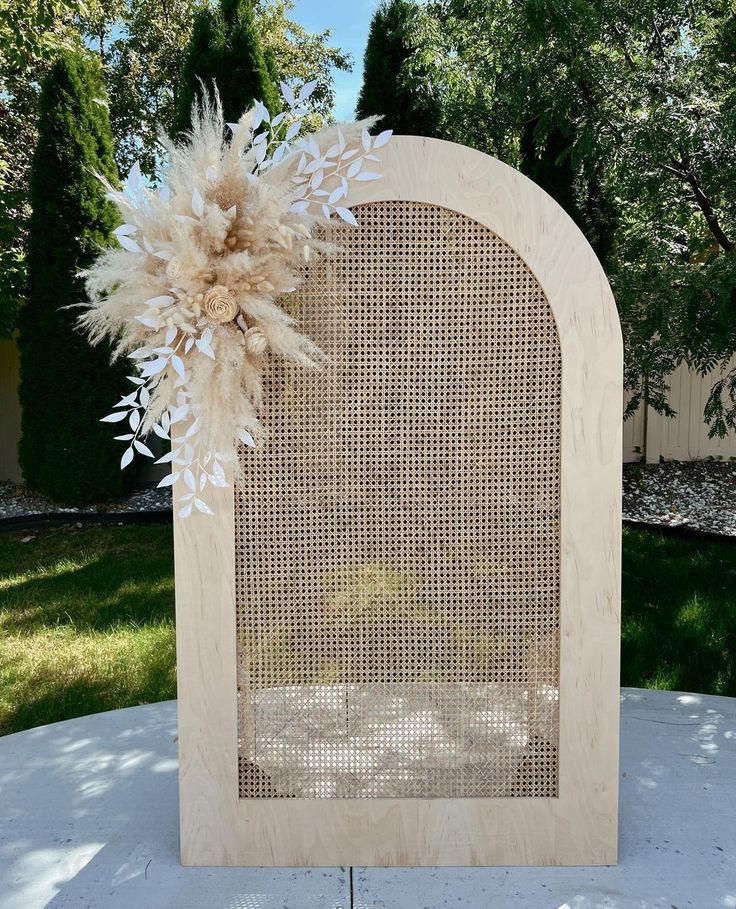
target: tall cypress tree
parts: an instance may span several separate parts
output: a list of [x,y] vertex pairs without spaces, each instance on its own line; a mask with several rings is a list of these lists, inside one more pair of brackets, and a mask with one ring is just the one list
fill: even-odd
[[110,365],[110,346],[90,347],[75,325],[80,310],[75,307],[87,299],[79,271],[90,265],[102,246],[109,244],[118,217],[95,173],[103,174],[113,183],[117,178],[113,155],[113,145],[100,67],[90,54],[62,54],[43,81],[39,104],[39,137],[33,158],[30,182],[32,209],[28,242],[28,296],[19,316],[20,382],[19,395],[22,406],[22,434],[18,457],[28,485],[60,502],[83,504],[115,497],[130,486],[135,474],[121,471],[119,444],[112,440],[109,424],[99,423],[125,387],[125,364]]
[[181,73],[178,107],[173,133],[180,134],[191,126],[191,112],[193,101],[201,99],[202,85],[209,93],[215,84],[219,93],[226,122],[235,122],[255,100],[260,100],[273,112],[279,108],[279,95],[275,82],[275,65],[273,59],[267,59],[257,31],[252,0],[221,0],[219,7],[215,9],[207,7],[200,9],[195,18],[192,34]]
[[382,114],[375,131],[391,128],[398,134],[436,137],[440,135],[439,106],[430,91],[429,85],[414,72],[410,72],[407,64],[413,52],[410,40],[410,29],[417,11],[415,5],[407,0],[382,0],[375,12],[371,22],[364,60],[363,84],[359,96],[356,111],[359,118]]

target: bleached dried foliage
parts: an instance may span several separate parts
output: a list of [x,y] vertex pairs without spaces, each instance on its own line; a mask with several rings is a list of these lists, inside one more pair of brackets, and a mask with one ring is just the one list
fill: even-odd
[[299,139],[303,104],[315,86],[308,82],[297,95],[282,84],[285,111],[272,118],[260,102],[230,127],[231,139],[223,140],[225,126],[217,100],[196,109],[191,133],[179,144],[166,140],[166,162],[153,189],[135,164],[120,191],[108,185],[108,196],[119,208],[124,222],[115,232],[121,248],[108,249],[85,275],[91,304],[79,320],[93,344],[109,337],[117,344],[115,354],[133,359],[137,374],[129,377],[134,387],[103,421],[126,423],[126,432],[116,437],[127,444],[120,465],[125,468],[137,453],[154,457],[143,440],[150,431],[171,442],[171,451],[158,460],[171,464],[171,471],[159,485],[171,485],[181,478],[186,485],[180,514],[213,513],[205,498],[207,485],[227,485],[222,464],[238,465],[238,443],[255,446],[264,432],[259,420],[264,357],[278,356],[309,369],[319,363],[320,353],[279,304],[279,298],[296,289],[301,259],[330,250],[311,236],[315,221],[335,216],[355,225],[348,206],[350,182],[377,179],[379,175],[363,167],[390,138],[390,130],[372,138],[368,132],[372,121],[331,126],[314,135]]

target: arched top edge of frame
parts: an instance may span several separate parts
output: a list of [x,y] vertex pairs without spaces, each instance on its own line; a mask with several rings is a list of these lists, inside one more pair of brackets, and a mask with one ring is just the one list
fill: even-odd
[[557,324],[563,349],[567,332],[596,337],[598,353],[604,347],[613,366],[620,370],[622,339],[617,311],[607,278],[591,246],[575,223],[554,199],[527,177],[495,158],[465,146],[437,139],[411,136],[396,136],[380,151],[382,180],[352,183],[348,205],[352,207],[373,202],[406,201],[435,205],[458,212],[489,228],[510,246],[531,270],[547,297]]

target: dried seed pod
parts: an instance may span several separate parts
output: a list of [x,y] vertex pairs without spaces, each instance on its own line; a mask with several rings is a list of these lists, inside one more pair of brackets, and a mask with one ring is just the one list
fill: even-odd
[[255,356],[261,356],[265,351],[268,346],[266,338],[258,328],[254,327],[247,330],[243,336],[246,349],[249,353]]

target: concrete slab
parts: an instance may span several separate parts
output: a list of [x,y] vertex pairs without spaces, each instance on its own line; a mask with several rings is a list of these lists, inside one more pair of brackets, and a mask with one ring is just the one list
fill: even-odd
[[356,869],[354,909],[596,909],[736,909],[736,699],[667,692],[623,689],[622,700],[619,866],[602,868]]
[[0,909],[256,909],[350,909],[349,869],[183,869],[179,863],[178,804],[178,773],[175,701],[94,715],[0,738]]
[[0,909],[281,909],[447,909],[736,909],[736,699],[627,689],[622,692],[621,821],[620,865],[615,868],[355,869],[351,879],[350,869],[183,869],[178,862],[176,704],[171,702],[96,715],[40,728],[0,739]]

